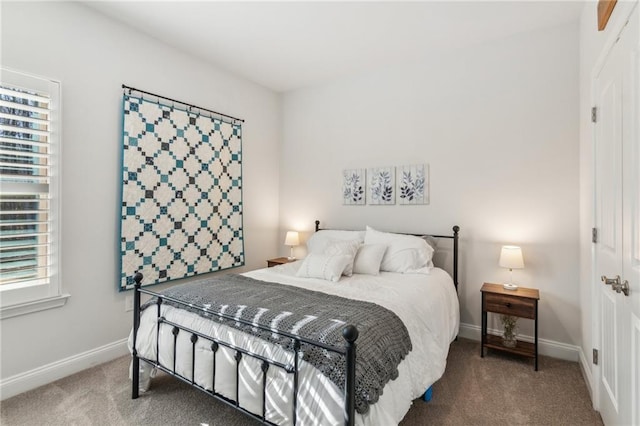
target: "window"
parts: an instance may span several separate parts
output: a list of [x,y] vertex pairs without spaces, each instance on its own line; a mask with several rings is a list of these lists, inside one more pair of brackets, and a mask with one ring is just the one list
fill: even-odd
[[60,83],[53,81],[9,70],[2,68],[0,76],[0,319],[21,314],[63,305],[68,295],[61,295],[59,264],[60,260],[59,243],[59,171],[60,133],[58,124],[60,120]]

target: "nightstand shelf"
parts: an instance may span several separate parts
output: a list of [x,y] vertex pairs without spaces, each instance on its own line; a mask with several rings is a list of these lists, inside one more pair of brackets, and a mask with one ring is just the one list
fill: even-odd
[[527,357],[534,358],[536,357],[535,352],[535,345],[532,343],[519,340],[518,339],[516,347],[512,348],[505,347],[502,343],[502,337],[494,335],[487,334],[485,340],[484,347],[494,349]]
[[[538,310],[539,290],[521,287],[516,290],[505,290],[501,284],[484,283],[481,289],[482,297],[482,318],[481,341],[481,357],[484,357],[485,348],[502,351],[534,359],[535,372],[538,370]],[[503,345],[503,341],[501,336],[492,335],[487,333],[487,317],[489,312],[534,320],[534,343],[518,340],[515,347],[511,348]]]

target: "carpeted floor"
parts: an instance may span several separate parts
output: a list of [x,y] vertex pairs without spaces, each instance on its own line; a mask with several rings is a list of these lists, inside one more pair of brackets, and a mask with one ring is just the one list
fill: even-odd
[[[446,373],[434,386],[434,399],[427,404],[417,399],[403,421],[401,426],[428,425],[602,425],[601,417],[592,409],[588,391],[577,364],[541,356],[538,373],[533,371],[532,361],[490,351],[484,359],[479,357],[479,342],[460,339],[451,345]],[[0,407],[0,422],[3,426],[16,425],[202,425],[253,425],[257,423],[223,404],[165,375],[158,375],[152,385],[152,389],[135,401],[130,399],[130,383],[128,379],[129,357],[123,357],[1,402]]]

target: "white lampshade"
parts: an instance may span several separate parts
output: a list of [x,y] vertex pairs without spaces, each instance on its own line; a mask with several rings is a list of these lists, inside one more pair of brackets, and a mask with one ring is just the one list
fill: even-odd
[[285,240],[284,245],[289,246],[295,246],[299,245],[299,233],[295,231],[288,231]]
[[499,266],[506,268],[513,269],[520,269],[524,268],[524,264],[523,260],[522,251],[520,247],[516,246],[503,246],[501,252],[499,262]]

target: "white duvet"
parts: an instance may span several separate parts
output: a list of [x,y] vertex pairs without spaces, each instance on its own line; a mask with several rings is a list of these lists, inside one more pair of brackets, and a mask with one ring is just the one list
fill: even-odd
[[[386,384],[378,402],[372,405],[365,415],[356,414],[356,425],[384,425],[399,424],[414,400],[443,375],[450,343],[459,331],[459,305],[452,279],[446,272],[438,268],[432,269],[429,275],[415,274],[382,273],[378,276],[355,274],[351,277],[343,277],[336,283],[317,279],[299,278],[294,275],[302,262],[296,262],[258,270],[243,274],[254,279],[281,283],[378,304],[396,313],[408,329],[413,348],[399,367],[399,376]],[[343,404],[343,391],[303,360],[300,364],[300,383],[297,414],[299,425],[344,425]],[[186,311],[163,305],[162,314],[166,319],[286,364],[292,364],[293,356],[277,346]],[[212,389],[213,377],[211,342],[204,339],[196,341],[195,378],[192,378],[192,344],[189,333],[182,332],[178,334],[175,360],[176,372],[208,390]],[[267,373],[266,419],[277,424],[292,424],[292,402],[293,376],[275,367],[270,367]],[[251,412],[262,415],[262,372],[258,361],[245,356],[240,363],[240,385],[237,389],[240,405]],[[215,391],[225,396],[236,399],[235,351],[220,347],[216,356]],[[143,311],[138,333],[137,348],[139,355],[152,360],[156,360],[156,330],[157,308],[153,306]],[[160,363],[171,370],[174,364],[172,327],[165,324],[160,327]],[[151,370],[145,363],[141,363],[141,391],[148,389]],[[129,344],[132,348],[132,335]]]

